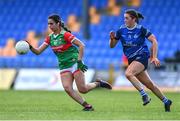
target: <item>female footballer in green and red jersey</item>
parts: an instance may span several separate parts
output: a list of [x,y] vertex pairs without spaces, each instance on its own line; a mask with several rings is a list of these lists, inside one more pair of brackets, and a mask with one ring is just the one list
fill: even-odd
[[[84,100],[77,91],[73,90],[73,81],[75,80],[77,87],[78,91],[81,93],[86,93],[93,89],[97,87],[101,87],[109,89],[112,89],[111,85],[106,82],[99,79],[98,79],[94,82],[93,83],[85,84],[85,80],[84,73],[88,68],[82,61],[84,49],[84,44],[73,35],[71,33],[64,25],[59,15],[54,14],[48,17],[48,25],[52,32],[45,40],[43,44],[38,48],[35,48],[30,45],[30,48],[32,52],[38,55],[39,54],[45,50],[48,46],[50,46],[57,57],[58,58],[60,73],[62,84],[67,94],[77,102],[83,106],[83,110],[86,111],[90,111],[94,110],[93,107]],[[76,48],[78,47],[79,49]]]

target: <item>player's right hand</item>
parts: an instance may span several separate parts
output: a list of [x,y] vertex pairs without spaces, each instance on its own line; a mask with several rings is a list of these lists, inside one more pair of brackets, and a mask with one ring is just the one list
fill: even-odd
[[158,58],[150,58],[151,63],[152,63],[157,67],[161,66],[160,65],[160,62]]
[[110,34],[110,39],[115,39],[115,32],[111,31]]
[[23,40],[26,41],[30,46],[30,42],[27,40]]
[[28,40],[23,40],[26,41],[29,45],[29,46],[31,50],[32,46]]

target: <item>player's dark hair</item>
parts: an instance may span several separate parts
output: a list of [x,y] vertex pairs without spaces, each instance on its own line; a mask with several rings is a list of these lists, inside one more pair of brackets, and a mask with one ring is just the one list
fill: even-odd
[[133,9],[129,9],[124,12],[128,14],[133,18],[136,18],[136,22],[139,23],[139,19],[144,19],[144,16],[140,13]]
[[48,19],[50,19],[54,20],[55,23],[59,23],[58,22],[60,23],[60,27],[61,27],[66,31],[70,32],[71,34],[71,32],[67,27],[66,28],[64,23],[61,19],[60,16],[56,14],[53,14],[49,16]]

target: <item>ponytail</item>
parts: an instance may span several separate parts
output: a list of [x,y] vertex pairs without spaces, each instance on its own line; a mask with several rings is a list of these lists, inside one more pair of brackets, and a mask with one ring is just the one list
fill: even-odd
[[137,17],[141,19],[144,19],[144,17],[141,13],[137,12]]
[[139,23],[139,19],[144,19],[144,16],[140,13],[133,9],[128,9],[128,11],[127,9],[125,13],[129,14],[132,18],[136,18],[136,22]]
[[59,23],[61,23],[61,27],[66,31],[71,33],[71,31],[65,26],[64,21],[60,20],[62,21]]

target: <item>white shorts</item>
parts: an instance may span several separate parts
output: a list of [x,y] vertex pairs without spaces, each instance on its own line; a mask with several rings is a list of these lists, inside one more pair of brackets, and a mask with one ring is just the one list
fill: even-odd
[[66,73],[67,72],[71,72],[73,74],[81,70],[78,69],[77,63],[75,63],[72,67],[60,70],[60,74]]

